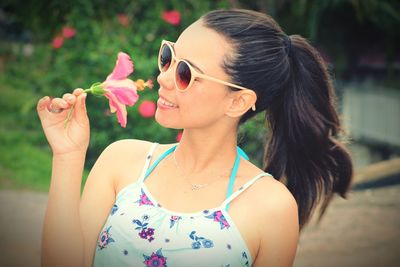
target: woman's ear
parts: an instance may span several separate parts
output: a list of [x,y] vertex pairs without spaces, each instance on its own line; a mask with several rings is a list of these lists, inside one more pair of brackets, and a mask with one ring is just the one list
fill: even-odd
[[255,92],[251,90],[242,90],[238,91],[232,92],[232,96],[230,96],[229,106],[228,107],[225,114],[230,117],[234,117],[233,118],[242,116],[245,113],[254,105],[254,107],[257,99],[257,96]]

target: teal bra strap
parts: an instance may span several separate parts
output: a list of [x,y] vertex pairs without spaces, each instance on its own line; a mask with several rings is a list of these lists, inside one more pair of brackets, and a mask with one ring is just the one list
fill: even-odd
[[[237,147],[237,154],[233,168],[231,174],[228,186],[226,197],[227,199],[232,193],[236,175],[239,167],[240,160],[240,156],[241,156],[247,160],[249,159],[249,158],[245,152],[238,146]],[[177,144],[173,147],[172,147],[163,153],[152,165],[146,172],[144,177],[144,181],[147,177],[158,164],[158,163],[177,148]],[[229,206],[229,203],[226,208],[227,210]]]
[[163,153],[152,165],[146,172],[144,177],[144,181],[147,177],[151,172],[158,164],[158,163],[168,155],[174,151],[176,149],[177,145],[173,146],[175,147],[172,147]]
[[237,150],[238,152],[244,159],[249,160],[249,158],[245,152],[238,146],[237,145]]
[[[226,193],[226,198],[228,198],[232,193],[236,175],[239,167],[240,161],[240,156],[243,156],[241,152],[239,147],[237,147],[237,154],[236,158],[231,174],[228,186],[227,195]],[[229,206],[229,202],[227,206],[226,205],[226,210],[228,210]],[[243,150],[242,152],[244,153]]]

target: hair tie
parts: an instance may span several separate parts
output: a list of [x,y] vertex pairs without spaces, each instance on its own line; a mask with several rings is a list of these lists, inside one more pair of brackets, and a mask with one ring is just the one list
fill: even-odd
[[291,42],[292,44],[291,40],[290,36],[289,36],[285,34],[284,37],[284,39],[285,51],[288,56],[291,50]]

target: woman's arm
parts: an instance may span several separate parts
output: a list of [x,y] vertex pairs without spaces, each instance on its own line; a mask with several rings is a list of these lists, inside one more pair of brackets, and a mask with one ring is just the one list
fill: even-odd
[[253,266],[256,267],[292,267],[296,254],[299,236],[298,208],[295,199],[285,186],[276,180],[273,191],[268,197],[264,197],[260,209],[263,209],[259,227],[258,227],[261,239],[258,253]]
[[122,140],[110,144],[100,155],[89,174],[81,198],[80,189],[83,167],[84,155],[75,155],[54,158],[52,180],[45,220],[43,236],[42,266],[72,266],[76,267],[83,266],[92,266],[97,239],[115,201],[117,178],[122,175],[122,170],[130,169],[134,170],[134,161],[142,158],[148,146],[147,142],[136,140]]
[[53,156],[53,163],[52,174],[47,207],[44,220],[42,240],[42,266],[83,266],[83,236],[81,227],[79,211],[80,195],[80,188],[85,157],[85,153],[77,153],[79,152],[62,155],[57,155]]

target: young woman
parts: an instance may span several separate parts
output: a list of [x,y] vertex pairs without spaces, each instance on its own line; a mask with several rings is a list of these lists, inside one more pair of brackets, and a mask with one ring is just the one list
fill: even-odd
[[[216,10],[208,13],[187,28],[175,42],[162,41],[159,57],[159,100],[155,118],[162,127],[184,129],[181,141],[176,144],[160,144],[139,140],[122,140],[109,145],[101,154],[90,173],[81,197],[80,189],[85,156],[89,141],[89,123],[85,106],[85,95],[80,88],[60,98],[39,100],[37,107],[43,128],[53,153],[52,177],[43,231],[42,258],[43,266],[240,266],[284,267],[293,266],[300,230],[308,221],[318,203],[322,199],[322,214],[335,192],[344,197],[350,185],[352,174],[352,163],[348,152],[338,140],[341,129],[335,106],[335,94],[324,64],[315,49],[299,36],[287,36],[270,16],[247,10]],[[249,162],[247,156],[237,146],[237,127],[259,112],[265,112],[269,133],[264,166],[260,168]],[[70,108],[76,104],[69,127],[64,131],[63,122]]]

